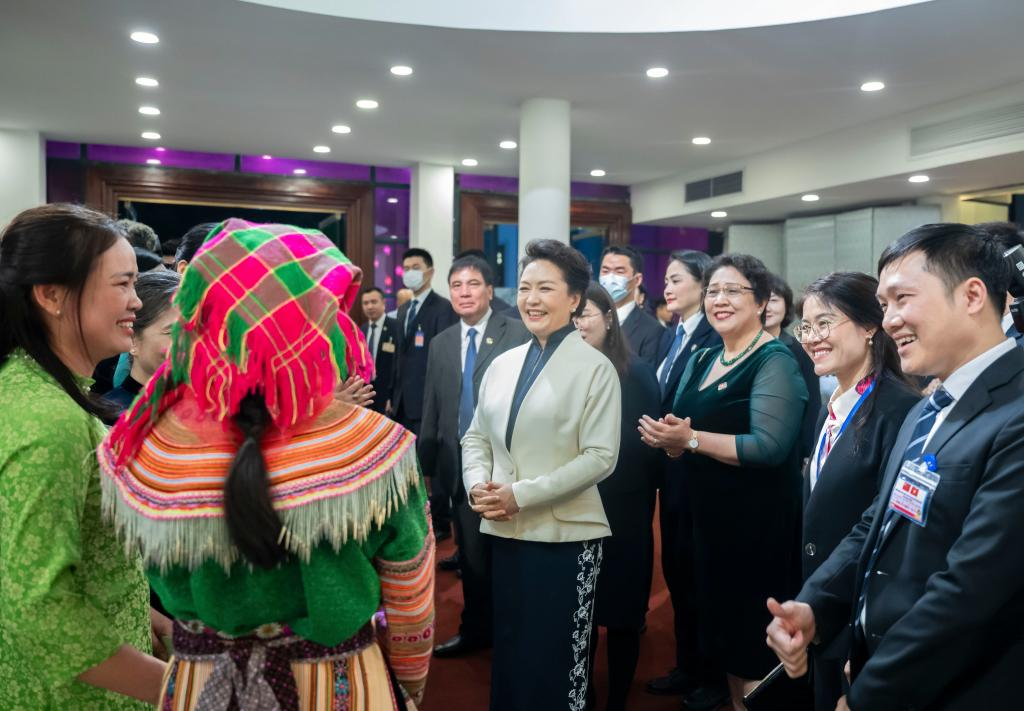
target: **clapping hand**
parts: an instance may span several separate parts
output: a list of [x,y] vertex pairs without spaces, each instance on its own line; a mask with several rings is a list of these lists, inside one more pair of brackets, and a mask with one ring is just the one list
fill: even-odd
[[790,601],[781,604],[773,598],[769,598],[766,605],[774,618],[767,628],[767,644],[775,653],[784,666],[788,676],[795,679],[807,674],[807,647],[814,640],[816,629],[814,614],[812,608],[805,603]]
[[352,376],[346,380],[336,388],[334,396],[337,400],[351,404],[367,407],[372,403],[375,396],[375,391],[372,384],[366,382],[359,376]]
[[484,484],[477,484],[469,491],[471,508],[486,520],[503,521],[508,521],[521,510],[515,499],[511,484],[507,483],[501,484],[492,481]]
[[664,449],[669,456],[678,457],[685,451],[693,434],[690,418],[681,419],[671,413],[657,420],[645,415],[640,418],[638,428],[643,442],[649,446]]

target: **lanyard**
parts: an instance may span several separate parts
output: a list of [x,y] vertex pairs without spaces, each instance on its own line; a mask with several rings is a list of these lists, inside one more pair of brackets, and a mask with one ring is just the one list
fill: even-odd
[[[839,439],[855,415],[859,408],[871,393],[876,385],[874,379],[865,389],[847,416],[835,437],[835,442]],[[820,441],[817,454],[817,474],[816,479],[820,477],[821,471],[823,464],[823,459],[826,443],[829,441],[827,425],[825,428],[825,435]]]

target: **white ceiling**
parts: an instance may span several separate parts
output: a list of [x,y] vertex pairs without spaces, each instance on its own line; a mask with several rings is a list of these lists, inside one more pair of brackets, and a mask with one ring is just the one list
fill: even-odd
[[[1020,41],[1024,4],[1021,0],[940,0],[872,14],[809,23],[724,31],[660,34],[561,34],[460,30],[344,19],[273,8],[235,0],[91,0],[87,3],[52,0],[4,0],[0,24],[0,127],[35,129],[54,139],[141,145],[140,131],[158,130],[164,145],[179,149],[270,154],[312,159],[314,143],[332,146],[328,160],[406,166],[418,161],[457,164],[464,156],[479,159],[478,174],[515,175],[517,154],[498,149],[498,140],[516,136],[520,102],[535,95],[567,98],[573,102],[573,179],[588,179],[592,167],[608,170],[601,182],[630,184],[732,160],[822,134],[1023,79]],[[159,46],[141,46],[127,39],[133,29],[148,29],[162,36]],[[860,82],[876,78],[886,81],[887,90],[873,94],[859,92]],[[647,66],[667,66],[673,74],[656,82],[643,76]],[[379,99],[381,108],[369,114],[353,107],[361,96]],[[162,85],[153,91],[133,85],[138,75],[156,76]],[[394,78],[387,69],[399,63],[415,67],[413,77]],[[141,104],[158,105],[163,115],[149,119],[136,113]],[[334,136],[329,129],[334,122],[352,125],[352,135]],[[711,135],[710,147],[691,146],[691,136]]]
[[265,5],[347,18],[438,27],[511,31],[632,33],[637,32],[674,32],[731,29],[813,21],[878,11],[932,0],[773,0],[769,2],[752,2],[748,0],[717,0],[713,3],[699,0],[547,0],[517,0],[513,2],[482,2],[478,0],[445,0],[441,3],[416,0],[241,0]]

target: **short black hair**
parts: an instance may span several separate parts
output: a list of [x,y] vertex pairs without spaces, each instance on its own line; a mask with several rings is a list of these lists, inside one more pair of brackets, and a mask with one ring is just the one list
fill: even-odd
[[454,260],[448,274],[448,279],[449,283],[454,274],[458,271],[465,269],[472,269],[480,272],[486,286],[493,286],[493,272],[487,261],[473,254],[466,255],[465,253]]
[[158,267],[163,268],[163,263],[162,258],[158,255],[146,249],[134,246],[133,250],[135,254],[138,272],[141,274],[157,268]]
[[654,309],[656,310],[662,306],[666,306],[668,304],[663,296],[657,298],[652,304]]
[[468,256],[475,256],[485,260],[488,258],[484,250],[476,248],[470,248],[464,250],[456,255],[456,259]]
[[794,297],[792,289],[782,277],[773,273],[771,275],[771,293],[778,296],[784,300],[784,314],[781,323],[781,328],[785,329],[794,321]]
[[609,245],[602,250],[601,258],[601,262],[603,262],[604,257],[610,254],[626,256],[629,258],[631,266],[636,274],[643,273],[643,256],[635,249],[626,245]]
[[581,296],[579,306],[571,316],[575,317],[581,315],[586,305],[586,292],[591,280],[591,267],[583,254],[566,243],[551,239],[537,239],[529,242],[526,246],[524,256],[520,262],[520,274],[530,263],[540,260],[549,261],[560,270],[567,284],[569,294]]
[[162,240],[160,254],[166,257],[174,257],[180,244],[181,240],[179,239],[173,239],[169,240]]
[[362,295],[365,295],[369,293],[375,292],[379,294],[382,300],[385,299],[385,295],[384,291],[380,288],[375,286],[369,286],[363,290]]
[[[731,267],[737,270],[751,285],[755,302],[759,305],[765,305],[770,298],[772,291],[771,273],[761,260],[751,255],[743,254],[723,254],[713,259],[711,263],[704,273],[703,284],[704,291],[708,288],[711,278],[719,269]],[[760,317],[763,324],[765,320],[765,314],[763,310]]]
[[201,223],[189,229],[182,237],[175,255],[175,264],[183,261],[190,263],[212,230],[217,227],[220,223],[210,222],[206,223]]
[[998,240],[1003,247],[1005,252],[1017,246],[1024,246],[1024,234],[1019,225],[1011,222],[988,222],[976,224],[975,228],[982,230]]
[[402,262],[411,257],[421,257],[429,268],[433,268],[433,259],[431,254],[425,249],[414,247],[405,251],[402,256]]
[[878,275],[888,266],[903,259],[915,252],[921,252],[925,259],[925,269],[938,277],[944,284],[949,295],[961,284],[972,277],[984,281],[992,305],[998,315],[1003,315],[1011,275],[1009,267],[1003,257],[1004,250],[1002,239],[980,228],[958,223],[940,223],[924,225],[911,230],[899,238],[885,249],[878,261]]
[[670,261],[676,261],[683,265],[695,280],[699,282],[703,282],[705,273],[712,263],[712,258],[704,252],[693,250],[677,250],[670,253]]

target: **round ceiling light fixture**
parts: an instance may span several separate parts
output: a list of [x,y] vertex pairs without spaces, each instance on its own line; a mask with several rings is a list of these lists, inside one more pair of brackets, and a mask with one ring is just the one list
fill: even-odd
[[356,102],[357,108],[365,110],[371,110],[379,108],[379,102],[375,100],[371,99],[361,99]]
[[461,161],[462,165],[466,167],[474,167],[478,165],[478,161],[473,158],[466,158]]
[[499,144],[499,148],[506,150],[512,150],[517,149],[518,145],[516,141],[508,139],[502,140]]
[[601,169],[594,169],[590,171],[590,176],[595,177],[603,177],[607,174],[605,170]]
[[141,133],[141,138],[148,140],[161,140],[161,134],[151,131],[146,131]]
[[313,152],[323,154],[330,153],[331,150],[329,146],[323,145],[317,145],[313,147]]
[[142,106],[137,110],[140,114],[148,116],[156,116],[161,114],[159,108],[151,106]]
[[713,211],[709,214],[713,218],[724,218],[728,216],[728,212],[721,210]]
[[820,200],[820,196],[816,194],[806,194],[801,197],[801,201],[808,202],[816,202]]
[[930,181],[930,176],[922,174],[916,174],[918,175],[913,175],[908,178],[908,181],[912,183],[925,183]]
[[393,75],[400,76],[409,76],[413,74],[413,68],[409,66],[401,65],[391,66],[390,71]]
[[159,43],[159,37],[153,33],[145,31],[134,31],[130,34],[130,38],[137,43],[150,45]]
[[883,90],[885,88],[885,84],[883,82],[875,80],[864,82],[860,87],[861,91],[866,92],[875,92]]
[[709,145],[711,142],[711,138],[704,136],[699,136],[693,138],[691,142],[695,145]]
[[331,127],[332,133],[341,134],[347,134],[351,133],[351,129],[348,125],[338,124]]
[[399,201],[397,197],[388,197],[385,201],[389,204],[397,204]]
[[159,86],[159,83],[157,79],[149,77],[138,77],[135,79],[135,83],[140,86],[150,88],[154,88]]
[[664,67],[654,67],[646,69],[646,75],[648,78],[657,79],[666,77],[669,73],[668,69]]

